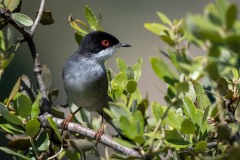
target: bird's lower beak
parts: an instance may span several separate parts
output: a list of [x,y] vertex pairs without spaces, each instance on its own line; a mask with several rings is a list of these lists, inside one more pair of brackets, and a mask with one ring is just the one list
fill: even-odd
[[132,46],[126,43],[119,43],[115,46],[118,47],[130,47]]

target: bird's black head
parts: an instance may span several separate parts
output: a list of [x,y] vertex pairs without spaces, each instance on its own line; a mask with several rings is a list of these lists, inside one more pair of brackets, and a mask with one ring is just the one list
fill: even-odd
[[108,33],[100,31],[93,31],[95,32],[91,32],[84,37],[80,45],[80,48],[79,53],[82,54],[96,54],[103,50],[108,49],[106,48],[117,47],[129,47],[131,46],[125,43],[120,43],[118,39],[112,35]]

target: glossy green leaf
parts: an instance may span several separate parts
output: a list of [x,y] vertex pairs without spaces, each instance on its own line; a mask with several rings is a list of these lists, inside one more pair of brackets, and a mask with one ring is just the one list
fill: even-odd
[[49,123],[53,129],[57,136],[60,141],[60,142],[64,142],[63,141],[62,137],[57,126],[53,120],[49,115],[47,118],[47,119]]
[[43,25],[49,25],[54,23],[54,20],[52,16],[52,12],[48,11],[43,11],[43,14],[41,18],[40,23]]
[[165,119],[164,120],[165,123],[177,130],[181,130],[181,125],[184,120],[184,118],[181,114],[173,113],[169,113]]
[[131,94],[135,92],[137,88],[137,82],[133,80],[129,80],[126,85],[126,88],[127,92]]
[[164,14],[163,13],[158,11],[157,14],[163,23],[168,24],[170,27],[172,24],[172,23],[168,17]]
[[191,120],[187,119],[186,119],[182,122],[181,127],[181,129],[182,133],[187,134],[194,134],[194,133],[196,129],[196,128],[194,124]]
[[116,60],[118,67],[120,71],[121,72],[122,72],[126,73],[127,69],[127,65],[123,59],[119,58],[116,59]]
[[16,116],[10,113],[4,104],[0,103],[0,113],[4,118],[4,119],[10,123],[17,125],[23,125],[22,121],[20,120],[22,119],[20,119]]
[[31,115],[31,119],[36,119],[38,116],[40,112],[40,103],[42,96],[40,92],[39,92],[36,98],[36,99],[32,105]]
[[136,111],[133,115],[134,125],[135,123],[135,129],[139,137],[140,135],[142,138],[144,131],[144,119],[142,113],[140,111]]
[[88,22],[92,30],[97,31],[95,30],[99,30],[97,29],[100,28],[99,22],[98,21],[91,9],[86,5],[84,11],[85,11],[85,15]]
[[200,142],[194,147],[194,151],[199,152],[200,151],[204,151],[205,150],[207,146],[207,142],[206,141],[202,141]]
[[175,74],[170,68],[160,57],[151,57],[150,60],[152,67],[156,75],[162,80],[171,85],[174,85],[177,81],[178,83],[177,76]]
[[13,13],[12,15],[13,19],[20,23],[21,24],[25,26],[32,26],[33,24],[33,22],[31,18],[24,14],[20,13]]
[[45,151],[49,148],[50,142],[49,137],[46,131],[42,131],[41,133],[36,140],[36,147],[37,147],[39,151]]
[[122,131],[124,134],[125,135],[130,139],[133,140],[137,135],[136,131],[135,133],[135,128],[134,124],[129,120],[133,117],[126,117],[125,115],[121,115],[120,118],[120,127]]
[[27,136],[33,137],[39,132],[40,128],[40,122],[38,120],[34,119],[33,120],[29,120],[26,124],[26,135],[29,135]]
[[132,66],[127,66],[126,74],[127,78],[127,80],[133,80],[134,78],[134,71]]
[[11,11],[15,11],[13,10],[17,9],[18,5],[19,5],[21,0],[4,0],[4,4],[7,9]]
[[0,147],[0,150],[11,155],[12,155],[16,156],[25,160],[31,160],[29,157],[25,156],[10,149],[6,147]]
[[18,96],[14,102],[16,106],[16,108],[18,115],[22,117],[23,118],[27,118],[27,116],[31,115],[32,106],[32,102],[31,102],[30,98],[23,94],[19,95],[21,96]]

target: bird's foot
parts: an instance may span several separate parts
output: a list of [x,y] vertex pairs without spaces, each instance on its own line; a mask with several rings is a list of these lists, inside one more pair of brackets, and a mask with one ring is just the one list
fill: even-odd
[[95,136],[96,142],[97,143],[100,141],[101,137],[104,133],[105,125],[103,125],[97,132]]
[[67,127],[70,122],[71,122],[73,118],[73,114],[70,114],[67,118],[62,121],[61,126],[61,134],[63,134],[63,132]]

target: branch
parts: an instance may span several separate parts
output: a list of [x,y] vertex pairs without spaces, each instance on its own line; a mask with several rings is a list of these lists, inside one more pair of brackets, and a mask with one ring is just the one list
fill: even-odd
[[[105,145],[118,151],[123,153],[125,155],[132,156],[138,158],[142,158],[142,156],[136,151],[134,149],[123,146],[116,142],[112,140],[112,138],[104,134],[103,134],[100,139],[99,142]],[[95,134],[96,136],[96,132],[79,124],[70,122],[67,127],[67,130],[74,133],[79,133],[79,134],[92,139],[96,139]],[[47,116],[52,116],[50,115],[41,115],[43,116],[39,116],[38,119],[44,128],[45,127],[50,127],[52,126],[48,123]],[[57,117],[52,117],[58,128],[61,128],[61,125],[63,121],[63,119],[55,118]]]
[[41,2],[39,10],[37,17],[34,22],[32,27],[30,30],[30,31],[25,30],[23,27],[14,20],[10,12],[4,8],[1,8],[0,11],[1,14],[4,19],[9,23],[22,34],[24,38],[21,41],[21,42],[26,41],[30,50],[34,63],[34,73],[37,80],[38,87],[41,93],[43,98],[42,101],[43,105],[42,111],[43,113],[48,112],[49,112],[51,104],[50,103],[47,93],[46,85],[45,84],[42,75],[42,71],[41,64],[39,59],[39,55],[37,52],[35,44],[33,40],[33,36],[36,29],[41,19],[45,4],[45,0],[41,0]]

